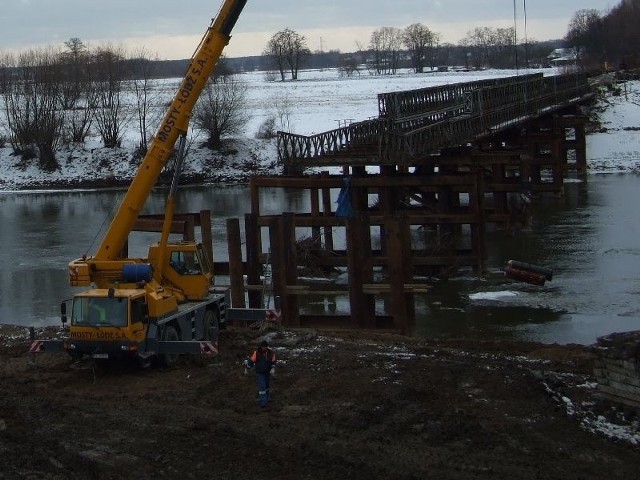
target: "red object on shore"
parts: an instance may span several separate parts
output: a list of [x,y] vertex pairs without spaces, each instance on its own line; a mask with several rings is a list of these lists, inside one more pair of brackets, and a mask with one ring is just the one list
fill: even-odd
[[546,280],[551,281],[553,276],[553,272],[551,269],[514,260],[509,260],[508,265],[510,267],[521,270],[535,272],[533,273],[541,274],[545,276]]
[[515,268],[511,267],[507,267],[504,272],[505,276],[512,279],[522,281],[536,285],[541,286],[545,285],[546,277],[544,274],[538,273],[532,271]]

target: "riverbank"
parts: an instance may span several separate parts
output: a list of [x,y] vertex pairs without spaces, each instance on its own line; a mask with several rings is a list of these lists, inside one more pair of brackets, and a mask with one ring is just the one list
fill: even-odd
[[[0,178],[0,191],[28,191],[90,189],[118,187],[128,187],[137,170],[142,159],[135,156],[135,151],[131,149],[81,145],[64,145],[57,153],[59,168],[51,172],[44,172],[39,168],[37,159],[25,160],[13,154],[9,146],[0,148],[0,163],[3,172]],[[217,151],[195,145],[189,150],[181,178],[181,184],[188,185],[211,184],[230,184],[247,183],[251,175],[280,174],[280,168],[277,164],[277,149],[275,140],[241,139],[226,140],[223,148]],[[160,178],[159,184],[170,185],[171,181],[171,173],[163,172]]]
[[[89,362],[74,364],[65,356],[43,355],[31,362],[27,329],[2,325],[0,329],[0,374],[5,393],[0,397],[0,452],[4,460],[1,478],[78,479],[121,479],[135,473],[136,478],[197,478],[214,474],[223,478],[334,479],[409,478],[468,479],[572,479],[633,478],[640,467],[638,419],[597,401],[593,373],[594,351],[588,347],[548,345],[520,341],[459,339],[426,341],[366,332],[271,331],[269,338],[280,359],[271,406],[266,412],[257,406],[253,376],[243,374],[242,360],[248,355],[259,337],[256,331],[230,329],[222,333],[218,361],[185,360],[170,370],[121,365],[99,370]],[[57,336],[57,327],[38,330],[38,337]]]
[[[286,126],[281,125],[277,128],[306,135],[329,131],[353,121],[359,121],[378,115],[377,93],[410,90],[447,84],[510,76],[517,72],[506,70],[493,70],[466,73],[438,72],[342,78],[336,70],[308,71],[297,82],[267,82],[261,72],[244,73],[241,77],[248,85],[248,111],[244,128],[235,139],[227,140],[221,151],[212,151],[202,147],[204,139],[191,133],[182,180],[189,184],[224,184],[247,182],[251,174],[280,174],[276,139],[258,139],[257,134],[264,122],[274,118],[286,121]],[[128,185],[141,160],[135,154],[140,137],[132,124],[125,124],[123,128],[122,148],[104,148],[97,133],[92,132],[84,144],[63,144],[55,151],[59,166],[53,173],[40,170],[37,158],[26,160],[14,153],[4,135],[5,143],[0,146],[0,192],[53,189],[99,188]],[[589,113],[594,123],[588,136],[588,165],[590,172],[636,172],[640,170],[640,154],[636,146],[640,127],[640,81],[628,81],[619,92],[604,92],[598,99],[597,104]],[[278,112],[275,107],[278,98],[287,99],[288,111]],[[547,69],[542,71],[546,76],[560,72]]]

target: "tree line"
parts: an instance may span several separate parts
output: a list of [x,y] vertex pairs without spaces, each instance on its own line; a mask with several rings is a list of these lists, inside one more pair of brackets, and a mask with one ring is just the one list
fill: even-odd
[[[364,70],[371,74],[394,74],[401,68],[411,68],[417,73],[438,67],[457,66],[476,69],[499,68],[541,67],[550,65],[548,55],[556,48],[564,47],[573,48],[578,64],[585,68],[601,68],[606,64],[613,68],[624,66],[628,68],[640,66],[640,58],[637,47],[640,42],[640,0],[620,0],[619,4],[605,13],[594,9],[577,10],[569,23],[566,36],[562,39],[541,42],[527,39],[524,44],[518,39],[515,27],[507,28],[478,27],[468,32],[457,45],[441,42],[441,34],[420,23],[413,24],[405,28],[383,27],[372,31],[368,44],[358,44],[355,52],[343,54],[338,51],[328,52],[311,52],[305,37],[287,28],[273,35],[263,53],[260,68],[277,72],[282,82],[287,78],[296,79],[302,66],[314,68],[338,67],[344,76],[360,73]],[[246,58],[243,67],[248,67]]]
[[577,11],[571,19],[565,39],[568,45],[574,49],[581,64],[586,67],[603,65],[606,61],[613,68],[640,68],[640,56],[637,49],[640,44],[640,0],[621,0],[621,2],[606,13],[593,9],[585,9]]
[[561,40],[541,42],[533,41],[524,45],[517,42],[515,28],[501,28],[479,27],[469,32],[457,45],[441,42],[442,35],[419,22],[405,28],[383,27],[372,31],[368,44],[357,43],[357,51],[351,53],[311,51],[308,46],[306,37],[288,28],[273,34],[260,58],[254,59],[249,58],[235,59],[234,65],[244,70],[259,69],[274,72],[273,79],[279,78],[282,82],[288,79],[296,80],[301,68],[338,68],[343,75],[349,76],[365,72],[374,75],[396,74],[398,70],[408,68],[419,73],[445,66],[458,66],[470,69],[497,68],[516,68],[528,66],[546,66],[548,62],[547,56],[554,49],[563,45]]
[[[168,98],[158,86],[158,79],[162,76],[158,69],[161,64],[145,48],[128,55],[121,47],[103,46],[90,49],[77,37],[64,43],[65,49],[44,48],[27,51],[15,56],[7,54],[0,57],[0,148],[8,144],[23,163],[36,160],[42,171],[56,171],[60,166],[57,151],[62,144],[84,144],[90,134],[98,135],[103,146],[107,148],[120,148],[125,133],[130,132],[133,125],[138,138],[132,161],[136,161],[146,153],[153,129],[159,122]],[[204,89],[192,115],[192,126],[207,135],[206,145],[218,149],[224,135],[237,133],[244,124],[243,107],[247,86],[232,75],[223,60]]]

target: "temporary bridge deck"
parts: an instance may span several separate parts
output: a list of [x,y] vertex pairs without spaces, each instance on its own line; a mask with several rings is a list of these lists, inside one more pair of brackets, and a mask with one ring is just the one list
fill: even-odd
[[553,114],[560,114],[593,97],[595,91],[584,73],[548,77],[540,73],[512,77],[491,79],[398,92],[378,94],[379,118],[354,123],[331,131],[309,136],[278,132],[278,149],[280,161],[289,166],[300,167],[304,166],[419,165],[443,149],[470,144]]

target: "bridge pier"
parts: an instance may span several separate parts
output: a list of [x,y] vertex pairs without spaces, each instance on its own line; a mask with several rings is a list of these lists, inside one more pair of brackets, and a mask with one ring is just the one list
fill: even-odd
[[[266,293],[282,298],[282,320],[284,325],[310,327],[389,329],[410,335],[415,329],[414,295],[427,293],[429,286],[422,276],[446,276],[454,274],[458,268],[470,267],[479,274],[484,272],[485,262],[483,193],[476,172],[461,172],[447,166],[440,175],[418,176],[387,169],[386,175],[361,174],[349,177],[353,214],[345,218],[337,217],[333,208],[339,190],[345,186],[344,177],[324,174],[312,177],[256,177],[251,179],[251,198],[260,199],[259,188],[301,189],[309,196],[308,209],[279,215],[263,215],[259,200],[252,205],[256,209],[245,217],[246,241],[240,240],[238,222],[228,222],[228,238],[238,245],[229,245],[230,265],[234,265],[231,285],[233,298],[241,304],[240,296],[249,295],[249,303],[254,308],[259,307],[251,295]],[[348,297],[350,316],[300,314],[299,299],[304,296],[317,296],[335,300],[336,296]],[[304,266],[304,258],[312,258],[313,266],[322,270],[338,269],[347,273],[348,285],[331,285],[330,289],[300,280],[298,274]],[[332,230],[331,246],[326,240],[306,242],[304,231],[321,232]],[[268,266],[272,271],[272,285],[265,285],[258,276]],[[376,314],[376,299],[389,304],[389,315]],[[261,238],[263,229],[268,230],[269,250],[264,251]],[[422,194],[429,200],[429,208],[424,211]],[[242,243],[246,249],[246,262],[242,261]],[[320,194],[327,200],[321,203],[316,200]],[[246,271],[246,285],[240,282]]]
[[570,116],[560,116],[555,118],[556,126],[564,131],[562,150],[562,154],[566,161],[566,170],[569,172],[574,171],[581,176],[586,175],[587,171],[586,138],[586,124],[588,121],[588,117],[580,115],[572,115]]

